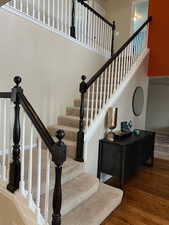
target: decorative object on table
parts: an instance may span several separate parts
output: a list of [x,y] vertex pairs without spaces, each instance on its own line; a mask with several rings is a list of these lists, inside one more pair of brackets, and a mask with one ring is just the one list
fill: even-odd
[[140,134],[140,130],[138,129],[134,129],[133,133],[135,134],[133,135],[139,136]]
[[116,128],[117,124],[117,118],[118,112],[118,108],[109,108],[107,116],[107,118],[106,129],[107,127],[110,131],[106,133],[105,138],[110,141],[114,141],[114,134],[113,130]]
[[128,122],[128,127],[130,131],[132,131],[133,123],[131,120]]
[[132,135],[132,132],[130,131],[124,131],[118,130],[120,131],[115,131],[114,134],[114,140],[119,141],[123,139],[124,138],[128,137]]
[[132,128],[133,125],[131,119],[129,122],[125,121],[122,121],[121,124],[121,131],[124,131],[131,132]]
[[132,102],[132,106],[133,112],[135,116],[140,116],[142,113],[144,105],[144,91],[142,87],[136,87],[135,91],[134,92]]

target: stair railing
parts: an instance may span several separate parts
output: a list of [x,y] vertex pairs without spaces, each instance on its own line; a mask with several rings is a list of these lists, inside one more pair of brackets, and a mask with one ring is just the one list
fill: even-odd
[[15,10],[17,14],[25,16],[32,21],[47,28],[54,32],[59,33],[67,37],[71,37],[75,38],[78,42],[91,49],[93,49],[104,56],[109,57],[113,54],[114,48],[114,40],[115,26],[115,22],[111,23],[107,20],[95,10],[82,0],[26,0],[13,0],[7,4],[6,9],[10,9]]
[[148,30],[149,24],[153,18],[149,17],[147,20],[127,41],[102,67],[98,72],[91,77],[87,83],[86,80],[86,76],[82,75],[82,81],[80,84],[80,91],[81,97],[79,130],[77,134],[77,141],[76,160],[82,162],[84,161],[84,137],[90,127],[94,122],[97,118],[98,114],[102,112],[102,110],[105,106],[112,96],[116,91],[123,80],[125,79],[132,68],[137,62],[139,58],[147,48],[148,34]]
[[114,50],[114,38],[116,26],[115,25],[115,21],[113,21],[113,24],[111,23],[94,9],[90,6],[83,0],[72,0],[72,16],[71,33],[70,31],[71,36],[93,48],[97,50],[98,51],[102,51],[104,55],[109,55],[111,52],[111,56],[113,54]]
[[[11,92],[0,92],[0,108],[1,114],[0,123],[3,128],[2,146],[1,152],[2,156],[0,160],[1,166],[1,170],[0,175],[2,180],[8,183],[7,188],[9,191],[13,193],[18,190],[27,200],[29,208],[35,212],[37,219],[37,224],[42,225],[48,225],[50,220],[52,225],[60,225],[61,223],[62,188],[61,184],[62,170],[63,165],[66,160],[66,146],[62,140],[64,138],[65,134],[63,130],[57,130],[56,135],[58,142],[55,142],[27,99],[24,94],[23,90],[20,86],[21,80],[20,76],[14,78],[15,85]],[[51,191],[54,187],[53,199],[53,210],[52,219],[49,215],[49,198]],[[52,162],[53,160],[53,167],[55,167],[55,183],[53,188],[50,180],[51,174]],[[44,194],[44,202],[41,202],[41,195]],[[14,112],[12,114],[11,105],[14,105]],[[29,147],[26,147],[26,143],[28,143],[30,138],[30,143]],[[11,124],[13,124],[13,131],[11,125]],[[45,186],[42,188],[42,183]],[[11,138],[13,135],[13,142]]]

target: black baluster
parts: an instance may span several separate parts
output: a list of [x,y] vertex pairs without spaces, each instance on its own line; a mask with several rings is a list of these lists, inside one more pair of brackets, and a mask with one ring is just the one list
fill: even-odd
[[62,188],[61,184],[62,168],[63,164],[66,160],[66,146],[62,141],[63,137],[64,139],[65,134],[63,130],[58,130],[56,133],[56,137],[57,137],[59,141],[53,146],[53,150],[52,159],[55,164],[56,168],[55,169],[55,186],[53,196],[53,210],[52,221],[52,225],[61,225],[61,215],[62,197]]
[[20,176],[20,172],[21,168],[20,163],[20,102],[19,98],[17,94],[20,91],[22,91],[21,87],[19,87],[19,85],[21,82],[21,78],[18,76],[14,78],[14,83],[15,81],[16,85],[12,90],[12,100],[15,105],[14,114],[14,119],[13,138],[13,160],[10,165],[9,182],[8,186],[7,184],[7,188],[10,192],[14,193],[18,188],[19,190]]
[[116,26],[115,21],[113,21],[112,28],[112,38],[111,51],[111,56],[113,56],[114,52],[114,46],[115,34]]
[[84,96],[87,90],[87,85],[85,81],[86,80],[86,76],[83,75],[82,78],[82,83],[81,81],[80,86],[81,100],[80,113],[79,130],[77,134],[77,143],[76,156],[76,160],[82,162],[84,162],[84,158],[83,154],[84,150]]
[[75,21],[75,0],[72,0],[72,17],[70,31],[70,35],[74,38],[76,38]]

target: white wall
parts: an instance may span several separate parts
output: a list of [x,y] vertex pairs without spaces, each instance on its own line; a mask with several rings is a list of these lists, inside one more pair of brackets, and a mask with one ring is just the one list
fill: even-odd
[[146,127],[149,129],[153,129],[164,128],[169,127],[169,102],[168,98],[169,94],[169,82],[165,82],[167,80],[164,80],[164,82],[159,82],[162,80],[162,79],[157,79],[156,82],[150,81],[149,90],[148,100],[147,113]]
[[104,7],[104,3],[103,0],[97,0],[93,1],[93,8],[99,13],[103,16],[105,17],[106,12]]
[[127,41],[130,35],[131,27],[131,20],[133,11],[132,10],[132,0],[105,0],[104,3],[104,7],[106,11],[106,15],[107,19],[111,21],[111,22],[116,21],[116,29],[119,33],[119,36],[116,36],[115,39],[115,48],[116,50],[122,46],[123,43]]
[[[133,129],[145,129],[146,115],[147,100],[148,90],[148,79],[147,75],[148,63],[148,53],[143,59],[141,64],[134,73],[129,75],[130,79],[128,80],[128,84],[125,80],[124,85],[125,87],[115,99],[112,105],[112,107],[118,107],[118,124],[117,128],[119,131],[120,127],[120,122],[123,121],[128,121],[132,120],[133,124]],[[86,144],[85,148],[87,160],[85,166],[86,164],[86,171],[92,174],[96,175],[97,171],[98,153],[99,139],[102,139],[106,130],[104,126],[105,120],[105,116],[101,122],[100,120],[100,124],[97,128],[97,133],[94,134]],[[138,117],[137,117],[133,114],[132,105],[132,100],[135,89],[135,88],[139,86],[144,89],[144,106],[142,114]]]
[[147,0],[135,0],[133,3],[134,10],[133,14],[134,12],[134,19],[132,20],[133,24],[132,27],[134,33],[147,19],[148,15],[148,13],[149,1]]
[[42,119],[47,124],[56,124],[57,116],[65,113],[65,108],[73,103],[73,99],[79,95],[79,83],[81,80],[81,75],[84,74],[89,77],[95,73],[105,61],[105,58],[88,49],[82,47],[76,43],[66,39],[24,19],[8,12],[0,8],[0,25],[1,29],[0,48],[0,91],[9,91],[13,86],[13,77],[17,74],[21,74],[23,79],[22,86],[26,95]]

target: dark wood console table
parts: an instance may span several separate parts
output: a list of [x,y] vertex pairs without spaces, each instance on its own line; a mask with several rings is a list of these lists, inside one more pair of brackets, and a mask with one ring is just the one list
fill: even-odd
[[154,146],[155,134],[154,132],[146,131],[140,131],[140,135],[135,135],[133,134],[129,137],[127,137],[119,141],[118,140],[113,142],[103,139],[99,141],[99,147],[98,170],[98,178],[100,179],[101,172],[111,175],[114,177],[118,177],[120,180],[120,186],[122,189],[124,185],[129,177],[134,174],[137,168],[144,166],[153,166],[154,154]]

